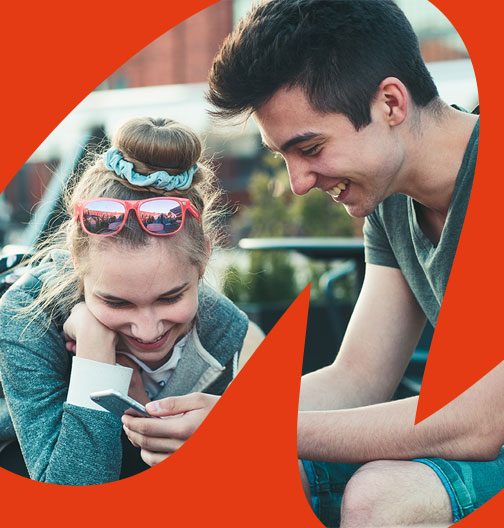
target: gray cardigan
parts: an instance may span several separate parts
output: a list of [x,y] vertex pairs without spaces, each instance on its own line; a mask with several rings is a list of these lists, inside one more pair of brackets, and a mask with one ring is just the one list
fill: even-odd
[[[17,437],[31,478],[40,481],[72,485],[96,484],[118,480],[121,468],[122,454],[120,437],[122,428],[120,420],[110,413],[79,407],[66,403],[71,366],[71,356],[66,351],[60,325],[53,321],[47,326],[47,320],[36,320],[27,326],[27,320],[16,315],[19,307],[28,305],[40,289],[44,273],[43,269],[25,276],[9,289],[0,302],[0,442]],[[245,314],[227,299],[208,287],[201,287],[196,327],[185,347],[183,354],[172,376],[157,398],[197,391],[221,394],[232,379],[236,362],[248,328],[248,320]]]

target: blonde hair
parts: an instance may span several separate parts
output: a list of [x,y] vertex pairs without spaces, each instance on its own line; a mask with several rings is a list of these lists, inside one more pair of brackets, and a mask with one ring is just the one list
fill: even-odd
[[187,213],[183,229],[174,236],[163,237],[163,243],[172,244],[187,256],[191,264],[197,267],[201,278],[208,258],[208,248],[217,245],[219,234],[219,222],[222,216],[222,209],[217,205],[222,193],[209,163],[202,161],[202,145],[197,135],[188,127],[169,119],[144,117],[130,120],[120,127],[112,139],[112,145],[122,153],[124,159],[132,163],[137,173],[147,175],[160,170],[177,175],[197,163],[191,186],[187,191],[166,191],[151,187],[136,187],[105,167],[102,155],[96,155],[86,163],[86,168],[74,186],[65,190],[65,208],[69,219],[35,251],[32,261],[36,263],[50,256],[57,250],[67,250],[79,265],[75,267],[69,259],[68,265],[47,271],[39,294],[30,305],[20,310],[24,315],[29,313],[31,321],[46,312],[50,319],[67,317],[71,309],[83,297],[82,278],[86,271],[86,260],[91,244],[121,244],[131,248],[147,245],[153,238],[141,228],[134,214],[130,214],[122,231],[115,236],[103,238],[89,236],[83,232],[80,223],[73,219],[75,206],[78,201],[101,197],[129,200],[137,200],[166,195],[189,198],[201,216],[201,223]]

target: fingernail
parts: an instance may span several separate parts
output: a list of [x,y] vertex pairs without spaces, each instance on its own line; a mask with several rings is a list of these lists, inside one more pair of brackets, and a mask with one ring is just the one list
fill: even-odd
[[146,408],[146,410],[150,413],[154,412],[158,412],[161,410],[158,402],[156,401],[151,402],[147,403]]

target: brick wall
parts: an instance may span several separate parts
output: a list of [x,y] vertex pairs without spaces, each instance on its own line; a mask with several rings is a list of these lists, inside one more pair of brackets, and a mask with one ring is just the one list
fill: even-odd
[[106,81],[102,84],[102,88],[119,88],[202,82],[206,80],[210,65],[223,39],[232,30],[232,0],[222,0],[216,4],[198,13],[158,38],[132,58]]

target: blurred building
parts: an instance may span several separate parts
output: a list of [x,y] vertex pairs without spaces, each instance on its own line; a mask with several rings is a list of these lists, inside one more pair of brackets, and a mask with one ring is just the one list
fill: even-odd
[[199,83],[206,81],[209,67],[223,40],[233,27],[233,0],[222,0],[221,1],[196,14],[158,38],[133,57],[110,77],[102,83],[99,89],[111,89],[174,84]]
[[[99,88],[108,89],[205,82],[211,62],[220,45],[233,26],[251,8],[252,0],[221,0],[220,2],[195,15],[163,35],[133,57],[102,84]],[[426,62],[449,60],[468,57],[464,44],[446,17],[435,7],[425,0],[395,0],[411,21],[419,37],[423,56]]]
[[[5,191],[5,198],[11,205],[15,222],[27,222],[34,205],[39,201],[44,190],[65,153],[74,149],[67,144],[79,142],[85,127],[94,128],[101,126],[107,134],[120,119],[124,120],[132,115],[168,115],[187,123],[203,136],[219,161],[217,168],[219,176],[232,201],[243,203],[248,201],[247,183],[260,157],[260,141],[256,130],[250,125],[246,134],[240,134],[240,128],[234,134],[215,131],[206,114],[204,99],[205,82],[211,62],[220,45],[233,26],[251,7],[252,0],[223,0],[195,15],[161,36],[134,56],[100,85],[96,91],[72,113],[80,114],[71,125],[71,116],[52,134],[12,181]],[[422,52],[427,61],[444,61],[468,57],[463,43],[449,21],[427,0],[396,0],[411,21],[419,36]],[[448,88],[460,91],[460,82],[471,82],[470,93],[475,93],[476,88],[470,63],[466,59],[462,68],[438,68],[440,77],[446,76],[445,71],[450,71],[451,78],[443,80]],[[449,102],[460,102],[449,93],[445,98]],[[135,96],[139,102],[132,102]]]

